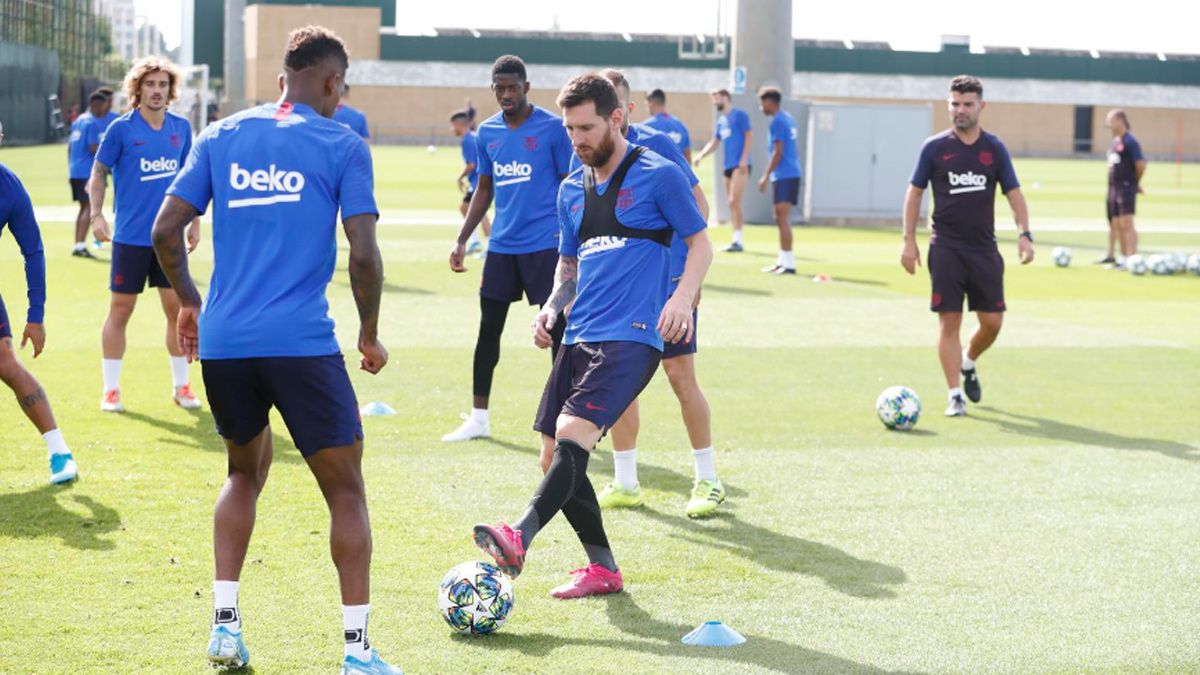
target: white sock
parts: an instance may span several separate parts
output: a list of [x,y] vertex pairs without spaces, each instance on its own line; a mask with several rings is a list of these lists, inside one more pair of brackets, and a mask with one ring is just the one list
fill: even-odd
[[693,449],[692,452],[695,464],[695,476],[697,480],[717,480],[717,475],[715,469],[715,459],[713,449],[710,445],[709,447],[700,449]]
[[780,264],[787,269],[795,269],[794,255],[793,251],[780,251]]
[[636,448],[624,451],[613,450],[614,474],[614,480],[623,488],[628,489],[632,489],[638,486],[637,467],[637,450]]
[[213,628],[223,626],[232,632],[237,633],[241,631],[241,621],[238,609],[238,597],[239,581],[222,581],[218,580],[213,582],[214,608]]
[[74,250],[76,251],[80,251],[85,249],[86,247],[84,243],[82,242],[76,242],[74,245]]
[[743,231],[739,229],[732,232],[732,243],[743,244]]
[[485,425],[489,423],[489,418],[488,409],[472,408],[471,415],[472,420]]
[[182,356],[171,356],[170,361],[173,380],[173,386],[176,388],[189,384],[189,365],[186,357]]
[[105,393],[120,388],[119,381],[123,360],[121,359],[102,359],[102,366],[104,386]]
[[70,450],[66,444],[62,432],[57,428],[43,434],[43,438],[47,445],[48,451],[50,456],[61,454],[70,454]]
[[345,649],[344,654],[365,662],[370,660],[370,646],[367,636],[367,627],[370,604],[342,606],[344,626]]
[[953,400],[957,397],[962,398],[963,396],[963,391],[961,387],[957,387],[949,390],[948,397],[949,400]]
[[975,368],[975,361],[969,357],[968,353],[968,349],[964,349],[962,353],[962,364],[961,368],[964,370],[970,370]]

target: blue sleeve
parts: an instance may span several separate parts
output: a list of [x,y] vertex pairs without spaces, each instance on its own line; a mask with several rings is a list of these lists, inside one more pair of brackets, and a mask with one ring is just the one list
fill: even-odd
[[1129,141],[1126,146],[1131,155],[1131,158],[1135,161],[1144,161],[1145,159],[1139,142],[1131,134],[1129,137]]
[[692,195],[692,191],[683,173],[673,166],[669,166],[658,172],[659,180],[655,190],[655,202],[670,226],[681,239],[685,239],[706,228],[707,226]]
[[1015,189],[1020,187],[1010,155],[1005,145],[997,140],[995,144],[997,156],[997,181],[1001,188],[1003,194],[1007,194],[1010,190]]
[[935,153],[935,142],[931,139],[925,143],[919,155],[918,161],[908,182],[915,187],[922,189],[926,188],[932,176],[933,168],[933,160]]
[[679,127],[681,135],[681,140],[680,145],[684,148],[691,148],[690,134],[687,128],[684,124],[680,123]]
[[41,237],[28,193],[20,182],[14,177],[15,188],[8,224],[24,258],[24,263],[29,306],[27,316],[27,323],[42,323],[44,319],[44,308],[46,296],[45,261]]
[[188,141],[189,150],[183,167],[173,181],[166,194],[175,196],[191,204],[199,214],[204,214],[212,197],[212,180],[211,163],[208,147],[210,135],[202,134],[194,144]]
[[560,183],[557,201],[557,211],[560,231],[561,235],[559,247],[559,252],[561,256],[574,258],[578,256],[579,243],[577,233],[571,223],[568,212],[569,206],[565,193],[566,181]]
[[99,146],[101,142],[103,133],[103,120],[93,118],[84,125],[85,145],[95,145]]
[[749,115],[744,111],[738,111],[741,113],[737,117],[737,130],[743,134],[752,130]]
[[190,156],[190,152],[193,146],[192,133],[192,129],[190,123],[185,123],[184,126],[183,141],[181,151],[181,157],[186,158]]
[[360,136],[364,139],[369,139],[370,137],[368,122],[365,114],[360,113],[358,117],[357,124],[358,129],[357,130]]
[[463,140],[460,143],[460,150],[464,164],[476,164],[474,153],[474,139],[469,136],[464,136]]
[[493,172],[493,163],[484,146],[484,141],[481,133],[477,133],[475,140],[476,149],[475,152],[476,157],[475,174],[478,176],[491,176]]
[[352,149],[342,173],[338,191],[338,200],[343,221],[351,216],[369,213],[379,215],[373,194],[373,167],[371,155],[366,142],[359,138]]
[[663,139],[661,150],[655,148],[655,151],[662,155],[667,159],[671,161],[682,170],[690,186],[698,185],[700,181],[693,171],[679,147],[664,134]]
[[124,124],[117,124],[115,123],[108,128],[97,152],[95,159],[107,167],[111,170],[120,159],[123,148],[123,134]]
[[565,128],[559,125],[552,141],[555,166],[559,176],[565,177],[571,170],[572,159],[574,155],[572,144]]

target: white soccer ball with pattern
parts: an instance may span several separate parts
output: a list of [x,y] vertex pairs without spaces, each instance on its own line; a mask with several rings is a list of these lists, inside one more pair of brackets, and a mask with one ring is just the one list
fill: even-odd
[[1069,266],[1072,260],[1072,254],[1071,249],[1061,246],[1054,248],[1052,252],[1052,258],[1055,265],[1059,267],[1065,267]]
[[1147,270],[1147,263],[1144,257],[1139,254],[1135,254],[1128,257],[1125,263],[1127,270],[1134,275],[1141,276],[1146,274]]
[[1187,258],[1186,268],[1187,272],[1196,275],[1200,275],[1200,254],[1193,254]]
[[1160,254],[1153,254],[1147,258],[1146,264],[1150,272],[1155,275],[1167,275],[1171,273],[1170,266],[1168,260],[1168,256]]

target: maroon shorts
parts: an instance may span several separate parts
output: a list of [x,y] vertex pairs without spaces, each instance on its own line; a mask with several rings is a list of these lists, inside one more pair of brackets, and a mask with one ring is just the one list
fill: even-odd
[[1003,288],[1004,261],[997,248],[950,248],[931,244],[928,251],[927,262],[932,284],[930,310],[936,312],[962,312],[964,295],[968,300],[970,312],[1002,312],[1006,310]]

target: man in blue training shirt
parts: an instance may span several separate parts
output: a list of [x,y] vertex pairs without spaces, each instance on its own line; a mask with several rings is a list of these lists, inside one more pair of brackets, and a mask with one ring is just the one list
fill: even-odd
[[[544,391],[533,429],[554,439],[553,457],[524,515],[511,527],[504,523],[475,525],[473,540],[512,576],[521,574],[527,547],[555,514],[561,510],[582,543],[590,564],[571,573],[571,581],[552,590],[552,596],[565,599],[622,591],[624,582],[606,537],[596,493],[586,473],[590,450],[652,378],[661,358],[664,341],[677,342],[692,339],[692,309],[712,256],[705,225],[680,167],[651,151],[628,142],[621,131],[625,114],[611,81],[597,74],[576,76],[564,86],[557,99],[576,152],[586,165],[563,180],[558,199],[558,215],[562,237],[554,293],[532,323],[535,345],[549,348],[561,310],[571,305],[565,337]],[[677,290],[668,299],[669,245],[674,234],[683,238],[690,251]]]
[[351,86],[346,83],[342,102],[339,103],[333,117],[334,120],[347,126],[365,140],[369,142],[371,138],[367,119],[364,113],[359,110],[348,105],[345,101],[349,99]]
[[1133,219],[1136,209],[1136,196],[1143,191],[1140,183],[1146,168],[1146,161],[1139,143],[1131,133],[1128,117],[1124,110],[1114,108],[1106,116],[1106,123],[1113,135],[1109,153],[1108,191],[1106,203],[1107,215],[1110,227],[1107,254],[1099,263],[1109,264],[1118,269],[1123,268],[1123,263],[1119,263],[1114,256],[1118,241],[1123,259],[1137,253],[1138,239]]
[[[453,271],[465,273],[464,259],[469,238],[495,199],[495,215],[480,287],[481,320],[474,353],[472,411],[455,430],[441,437],[443,441],[461,441],[490,435],[489,402],[494,371],[500,357],[500,342],[510,305],[525,296],[530,305],[543,306],[552,288],[558,241],[555,201],[559,184],[567,173],[571,154],[570,143],[559,117],[527,101],[529,86],[524,62],[514,55],[499,57],[492,66],[492,90],[502,111],[480,123],[477,134],[476,171],[479,180],[462,227],[448,260]],[[554,353],[561,338],[561,330],[556,334]]]
[[[12,231],[25,261],[25,272],[29,305],[26,324],[22,335],[21,348],[32,341],[34,359],[39,356],[45,345],[44,308],[46,295],[45,260],[40,233],[29,196],[19,179],[4,165],[0,163],[0,237],[6,226]],[[2,297],[0,297],[0,379],[15,393],[20,408],[42,435],[47,445],[52,483],[61,484],[75,481],[78,473],[77,465],[57,425],[46,394],[37,380],[18,360],[12,342],[12,329]],[[0,142],[4,136],[0,126]]]
[[646,99],[648,111],[651,115],[643,124],[669,136],[676,144],[690,166],[692,162],[692,156],[690,136],[688,129],[680,119],[669,114],[666,110],[666,96],[662,89],[655,89],[647,94]]
[[744,250],[743,229],[744,221],[742,198],[752,168],[749,163],[752,133],[749,115],[743,110],[733,107],[731,94],[725,89],[718,89],[710,93],[713,104],[719,115],[714,128],[714,135],[693,161],[696,166],[721,143],[723,152],[723,171],[728,205],[733,229],[732,242],[722,250],[728,252],[740,252]]
[[[476,173],[477,145],[477,134],[472,127],[472,111],[463,108],[451,114],[450,121],[453,133],[461,139],[460,146],[464,167],[456,179],[457,186],[464,196],[460,205],[460,215],[465,217],[478,183],[478,177]],[[467,253],[478,253],[483,248],[478,232],[473,232],[468,242]],[[480,222],[484,237],[490,237],[491,225],[486,213]]]
[[[682,415],[691,442],[696,475],[692,496],[684,510],[691,518],[711,514],[725,498],[725,490],[716,476],[711,442],[711,411],[695,375],[694,356],[697,350],[698,310],[693,306],[692,340],[664,344],[662,366],[679,401]],[[598,501],[602,508],[636,507],[643,503],[637,472],[637,441],[640,425],[639,405],[636,397],[612,428],[614,480],[599,492]],[[702,217],[707,223],[708,211],[707,200],[690,165],[670,138],[644,124],[628,124],[634,111],[629,82],[619,70],[605,69],[599,73],[608,79],[617,90],[619,104],[626,114],[620,130],[627,141],[646,148],[677,165],[687,178]],[[670,253],[670,294],[674,292],[685,265],[688,247],[677,234],[672,239]],[[553,437],[543,436],[542,459],[543,471],[549,466],[554,450]],[[572,170],[580,165],[579,155],[573,155]]]
[[[151,228],[154,217],[172,180],[187,156],[192,142],[191,123],[167,108],[177,96],[180,76],[174,64],[162,57],[151,56],[138,61],[124,78],[132,110],[112,123],[100,143],[88,187],[92,229],[98,241],[113,241],[110,280],[111,302],[102,331],[102,370],[104,384],[101,411],[124,412],[119,382],[126,346],[126,328],[146,283],[157,290],[166,317],[166,346],[169,353],[175,404],[187,409],[200,408],[200,402],[191,391],[188,362],[178,345],[174,320],[180,304],[155,258],[151,243]],[[107,174],[111,171],[114,180],[116,229],[112,232],[103,213]],[[187,233],[191,251],[200,242],[199,219],[195,220]]]
[[89,100],[88,111],[81,115],[72,123],[68,144],[69,182],[73,200],[79,203],[75,224],[75,241],[72,255],[78,257],[93,258],[85,243],[87,234],[90,209],[86,185],[92,171],[92,165],[99,146],[99,140],[93,141],[92,128],[100,124],[109,99],[97,90],[90,95]]
[[[1031,262],[1034,256],[1027,209],[1007,148],[998,138],[979,127],[979,118],[985,107],[982,84],[973,76],[961,75],[950,82],[949,112],[953,127],[926,140],[908,186],[904,204],[902,266],[911,275],[921,263],[916,238],[916,227],[924,190],[932,181],[934,202],[928,260],[932,289],[930,308],[940,316],[939,356],[949,390],[947,416],[966,416],[965,396],[975,403],[981,399],[981,387],[974,362],[993,344],[1000,330],[1005,309],[1003,282],[1004,262],[997,247],[994,229],[994,192],[998,183],[1007,198],[1019,231],[1018,252],[1022,265]],[[961,349],[960,332],[964,295],[969,299],[969,309],[977,314],[979,325],[966,350]],[[960,372],[964,379],[960,388]]]
[[759,93],[761,111],[771,119],[768,135],[768,151],[770,158],[768,165],[758,183],[759,192],[765,192],[769,182],[773,184],[773,210],[780,237],[780,251],[775,265],[764,268],[764,272],[780,275],[796,273],[793,249],[793,238],[790,217],[791,207],[797,205],[802,175],[796,143],[798,138],[797,125],[792,115],[781,108],[782,93],[778,88],[764,87]]
[[[246,110],[207,127],[171,188],[154,225],[154,248],[182,303],[177,323],[180,342],[189,359],[200,358],[210,407],[228,453],[228,477],[216,504],[214,535],[215,568],[213,625],[206,656],[214,667],[242,667],[248,660],[237,602],[239,579],[255,521],[255,504],[267,478],[273,452],[268,412],[277,407],[324,495],[331,515],[330,540],[342,590],[344,639],[343,674],[389,674],[401,672],[382,661],[367,639],[371,537],[361,466],[363,434],[356,399],[334,331],[325,292],[337,260],[336,221],[340,211],[350,248],[348,271],[360,319],[360,368],[375,375],[386,365],[388,354],[377,335],[384,269],[375,236],[378,211],[373,196],[373,172],[370,152],[364,140],[331,118],[339,100],[348,59],[342,40],[325,28],[310,25],[289,34],[281,101]],[[183,227],[204,210],[213,203],[214,266],[207,299],[202,299],[189,273]]]

